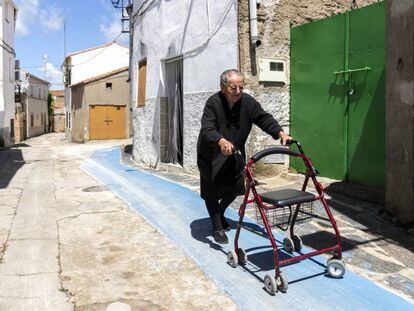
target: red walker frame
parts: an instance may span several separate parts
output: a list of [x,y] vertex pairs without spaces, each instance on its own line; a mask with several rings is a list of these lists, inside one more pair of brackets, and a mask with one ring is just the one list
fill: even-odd
[[[246,190],[244,196],[243,202],[239,209],[239,218],[234,243],[234,251],[230,250],[228,254],[228,261],[231,266],[236,267],[238,263],[245,264],[247,261],[247,256],[243,249],[239,248],[238,241],[247,205],[252,203],[256,203],[262,220],[273,249],[273,256],[275,268],[275,277],[267,274],[264,280],[266,290],[271,294],[275,294],[278,290],[282,291],[286,291],[288,286],[287,278],[280,272],[280,267],[294,262],[298,262],[311,257],[326,253],[334,252],[336,254],[327,261],[327,270],[328,274],[335,278],[341,278],[345,272],[345,265],[342,259],[342,248],[339,231],[334,218],[324,196],[323,186],[316,179],[317,171],[314,167],[309,157],[306,156],[299,142],[291,140],[290,144],[296,144],[299,150],[299,153],[287,148],[279,147],[275,147],[263,150],[252,156],[245,167]],[[306,167],[305,180],[302,187],[304,193],[308,185],[309,179],[311,179],[318,194],[314,199],[297,203],[292,217],[290,223],[290,236],[292,240],[300,241],[300,250],[301,244],[301,238],[294,235],[294,226],[302,203],[320,200],[323,205],[335,232],[336,238],[336,244],[330,247],[317,250],[291,257],[283,260],[279,260],[278,255],[278,248],[270,225],[266,215],[266,210],[284,207],[272,205],[270,206],[264,204],[262,200],[261,195],[257,193],[256,187],[257,183],[254,179],[251,168],[251,166],[262,158],[272,154],[284,154],[302,158]],[[239,161],[242,157],[240,151],[236,151],[235,154]],[[249,199],[250,190],[254,197]],[[297,246],[295,242],[295,250]]]

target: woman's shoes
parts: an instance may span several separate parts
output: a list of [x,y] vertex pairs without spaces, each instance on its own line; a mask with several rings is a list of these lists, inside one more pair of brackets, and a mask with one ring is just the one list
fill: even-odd
[[227,222],[225,218],[222,218],[221,221],[222,226],[223,230],[227,232],[231,230],[231,225]]
[[225,234],[224,230],[216,230],[218,231],[213,231],[213,237],[215,241],[216,242],[220,244],[227,244],[229,242],[228,239],[227,235]]

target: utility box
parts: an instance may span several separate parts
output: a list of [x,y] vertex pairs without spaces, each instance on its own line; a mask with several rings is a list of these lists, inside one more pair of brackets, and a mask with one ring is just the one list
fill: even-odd
[[271,59],[267,58],[259,58],[259,82],[277,82],[286,83],[286,65],[284,60]]

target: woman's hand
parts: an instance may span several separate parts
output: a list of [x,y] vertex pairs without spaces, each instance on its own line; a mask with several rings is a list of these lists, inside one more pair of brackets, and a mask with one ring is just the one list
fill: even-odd
[[279,136],[281,140],[281,144],[284,146],[286,145],[287,141],[289,141],[293,139],[292,137],[287,134],[283,131],[281,131],[278,133],[278,137]]
[[227,156],[233,154],[234,147],[233,144],[224,138],[221,138],[218,142],[218,144],[220,148],[222,153]]

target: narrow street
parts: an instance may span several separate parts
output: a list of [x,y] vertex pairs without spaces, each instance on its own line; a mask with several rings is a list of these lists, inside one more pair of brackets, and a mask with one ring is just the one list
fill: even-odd
[[[321,256],[281,268],[289,281],[289,291],[271,296],[263,289],[263,275],[273,270],[272,252],[268,240],[244,229],[239,243],[247,250],[248,261],[247,265],[231,268],[226,262],[226,253],[232,246],[235,230],[228,231],[230,244],[218,245],[212,241],[207,212],[197,192],[197,180],[188,176],[139,168],[121,152],[121,146],[129,144],[130,140],[94,141],[83,144],[65,143],[63,134],[47,134],[26,141],[12,148],[0,150],[0,310],[97,310],[101,311],[154,310],[254,310],[273,310],[276,303],[281,309],[302,310],[347,310],[350,302],[357,310],[412,310],[412,253],[408,244],[411,238],[398,236],[402,231],[396,227],[384,228],[385,222],[373,215],[370,205],[336,198],[329,199],[342,232],[347,270],[344,279],[327,278],[325,271],[325,258]],[[327,237],[324,224],[317,221],[301,225],[301,234],[307,247],[314,248]],[[237,201],[226,214],[234,229],[237,224]],[[280,245],[284,237],[277,232],[276,239]],[[251,220],[246,219],[246,226],[257,227]],[[266,186],[272,186],[269,178]],[[281,251],[280,256],[289,255]]]
[[65,144],[63,134],[48,134],[27,140],[15,148],[0,150],[0,310],[131,310],[140,310],[187,309],[234,310],[237,306],[183,253],[110,191],[89,175],[80,169],[81,164],[97,149],[124,144],[129,141],[91,142],[87,144]]

